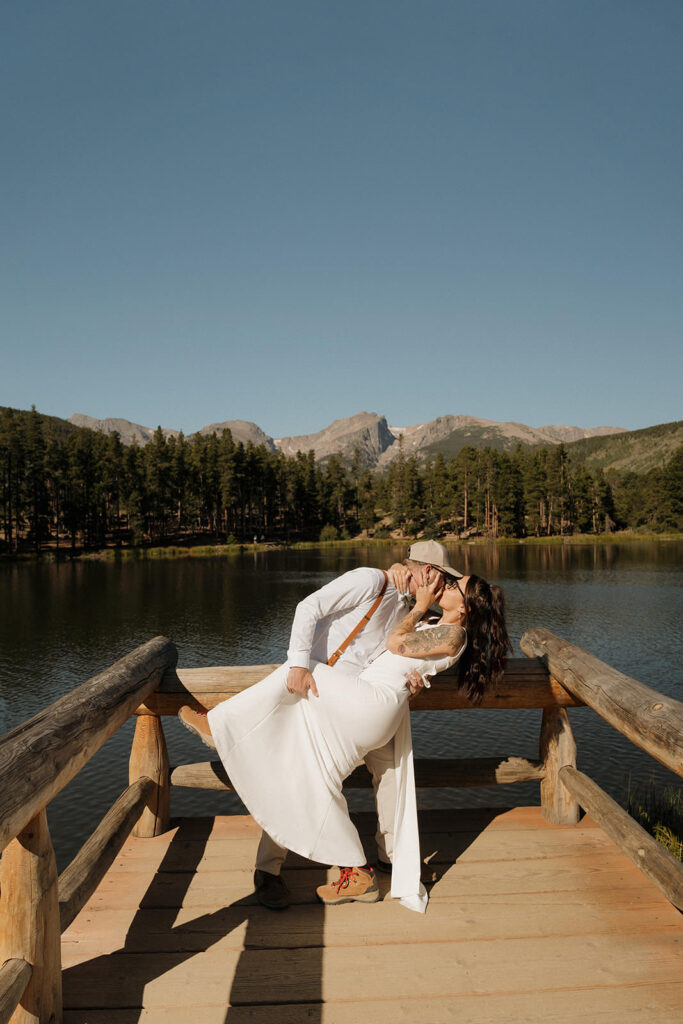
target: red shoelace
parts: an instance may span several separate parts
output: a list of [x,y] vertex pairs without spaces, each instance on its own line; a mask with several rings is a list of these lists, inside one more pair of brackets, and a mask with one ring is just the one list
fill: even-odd
[[[342,888],[347,888],[352,878],[357,877],[360,871],[352,867],[340,867],[340,876],[338,880],[332,884],[337,890],[338,895]],[[373,869],[367,866],[363,869],[372,875]]]

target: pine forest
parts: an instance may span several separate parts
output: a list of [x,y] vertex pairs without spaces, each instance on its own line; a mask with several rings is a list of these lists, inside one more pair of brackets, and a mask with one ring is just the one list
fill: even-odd
[[519,447],[510,452],[468,446],[450,459],[439,453],[423,464],[401,452],[381,475],[364,466],[358,452],[349,464],[336,455],[317,465],[312,451],[291,457],[257,446],[235,443],[231,434],[166,437],[159,428],[145,447],[123,445],[117,433],[108,435],[85,428],[64,429],[64,422],[37,413],[3,409],[0,415],[0,551],[11,554],[49,549],[77,552],[112,547],[196,543],[292,542],[356,537],[433,536],[512,538],[601,533],[628,528],[658,532],[680,530],[683,525],[683,446],[661,467],[642,474],[594,470],[571,460],[563,443],[550,447]]

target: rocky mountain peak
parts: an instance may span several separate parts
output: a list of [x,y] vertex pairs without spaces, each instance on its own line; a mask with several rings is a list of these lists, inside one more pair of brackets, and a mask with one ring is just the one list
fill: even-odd
[[[83,414],[76,413],[69,418],[69,422],[78,427],[85,427],[106,434],[119,433],[122,443],[126,445],[137,443],[141,446],[146,445],[154,435],[155,428],[148,427],[120,418],[109,418],[99,419]],[[164,428],[162,433],[167,437],[180,435],[180,430]]]
[[268,435],[256,424],[250,421],[238,420],[228,420],[203,427],[197,433],[201,435],[220,434],[228,428],[231,432],[235,443],[241,442],[246,445],[251,442],[254,446],[263,445],[270,451],[275,451],[276,447],[272,438]]
[[[357,450],[364,465],[383,470],[397,457],[401,445],[407,458],[413,455],[422,460],[441,452],[447,456],[455,454],[465,446],[482,447],[487,445],[500,450],[512,450],[518,444],[530,445],[566,443],[584,438],[622,433],[625,428],[613,427],[582,428],[575,426],[553,425],[536,428],[513,422],[498,422],[465,415],[446,414],[422,424],[389,427],[385,417],[373,412],[364,411],[335,421],[325,428],[314,433],[274,439],[253,422],[241,420],[226,420],[203,427],[197,433],[201,435],[220,434],[225,429],[230,429],[236,442],[264,445],[270,451],[281,450],[287,457],[314,450],[316,461],[324,462],[332,455],[338,455],[347,462],[351,462]],[[80,413],[69,418],[71,423],[108,433],[118,431],[124,444],[147,444],[154,434],[154,429],[117,418],[97,419]],[[179,430],[163,429],[164,436],[178,436]]]
[[389,429],[385,417],[372,413],[362,412],[349,417],[334,421],[329,427],[313,434],[280,438],[275,441],[278,448],[286,455],[294,455],[299,451],[305,452],[314,449],[317,461],[322,461],[337,453],[346,459],[351,459],[357,448],[365,464],[375,466],[381,454],[396,441]]

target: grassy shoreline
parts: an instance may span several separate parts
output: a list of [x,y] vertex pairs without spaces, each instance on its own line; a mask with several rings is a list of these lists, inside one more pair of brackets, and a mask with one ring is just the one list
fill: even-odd
[[[91,561],[128,561],[191,558],[204,558],[231,557],[247,552],[334,550],[361,547],[385,548],[410,545],[417,538],[405,537],[376,538],[359,536],[355,538],[325,541],[302,541],[290,543],[243,543],[184,546],[171,544],[153,547],[124,547],[72,552],[65,548],[58,552],[52,549],[36,553],[0,554],[0,563]],[[521,546],[602,546],[614,544],[669,543],[683,540],[683,533],[637,533],[630,530],[608,534],[515,538],[495,538],[477,537],[462,539],[448,535],[438,538],[443,543],[452,547]]]
[[683,787],[672,785],[660,789],[652,779],[646,783],[634,784],[629,774],[626,797],[626,810],[637,822],[679,861],[683,861]]

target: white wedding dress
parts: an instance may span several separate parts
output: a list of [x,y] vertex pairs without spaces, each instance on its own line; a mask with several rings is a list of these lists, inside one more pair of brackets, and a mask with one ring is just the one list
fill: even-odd
[[217,750],[234,787],[255,820],[280,845],[314,861],[335,865],[363,866],[367,858],[342,793],[343,780],[364,760],[365,755],[394,739],[397,803],[395,815],[393,866],[391,894],[409,908],[424,913],[428,897],[420,879],[421,866],[406,673],[416,669],[423,675],[434,675],[455,664],[465,648],[466,640],[457,656],[423,660],[384,652],[359,674],[315,662],[311,668],[320,696],[291,694],[285,687],[289,666],[285,663],[258,683],[216,706],[207,716]]

